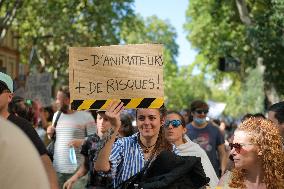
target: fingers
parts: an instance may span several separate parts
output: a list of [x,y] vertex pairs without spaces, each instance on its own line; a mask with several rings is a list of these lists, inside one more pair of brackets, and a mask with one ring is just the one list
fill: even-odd
[[69,146],[67,147],[72,147],[74,145],[74,141],[73,140],[71,141],[67,144]]
[[63,189],[72,189],[73,183],[74,182],[66,181],[63,186]]
[[113,102],[112,100],[106,110],[109,112],[112,112],[116,114],[120,113],[124,108],[123,103],[122,101],[118,100],[113,100]]

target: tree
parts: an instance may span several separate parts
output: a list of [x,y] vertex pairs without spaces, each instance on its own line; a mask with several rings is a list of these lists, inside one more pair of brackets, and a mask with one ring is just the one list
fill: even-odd
[[[51,1],[31,0],[27,0],[24,4],[20,11],[18,12],[16,20],[13,24],[17,27],[20,34],[20,44],[21,58],[22,62],[27,63],[28,57],[33,46],[36,47],[39,57],[41,57],[41,63],[45,70],[54,74],[55,78],[55,82],[66,83],[68,76],[68,47],[73,46],[99,46],[103,45],[116,44],[120,43],[120,32],[123,24],[131,23],[132,17],[134,16],[132,6],[134,0],[108,0],[102,1],[94,0],[90,1],[70,0]],[[49,38],[42,38],[45,36],[53,36]],[[31,65],[33,68],[35,65]]]
[[[245,96],[244,92],[249,89],[245,85],[250,72],[257,67],[257,61],[262,60],[265,69],[264,74],[265,90],[269,90],[270,87],[274,85],[279,94],[284,94],[284,86],[281,80],[284,70],[280,63],[284,61],[283,52],[283,26],[284,22],[283,1],[271,0],[254,1],[252,0],[245,1],[241,0],[230,1],[200,0],[191,0],[187,12],[187,21],[184,28],[188,31],[188,38],[193,46],[198,49],[200,55],[204,56],[205,60],[199,64],[201,71],[212,76],[216,82],[221,82],[224,77],[230,77],[236,89],[228,92],[234,92],[237,100],[240,96]],[[217,64],[220,57],[233,57],[238,58],[241,62],[241,73],[221,73],[217,68]],[[255,106],[258,102],[254,104],[246,104],[246,106]],[[240,102],[233,101],[238,105]]]
[[[176,39],[176,32],[174,28],[168,22],[159,19],[155,16],[149,17],[144,20],[141,16],[137,15],[133,22],[132,27],[124,26],[121,35],[123,41],[130,44],[135,43],[160,43],[164,45],[164,88],[166,99],[175,98],[171,93],[173,92],[173,86],[174,78],[177,77],[177,70],[176,59],[178,52],[178,46],[175,41]],[[168,107],[170,102],[166,100]]]
[[9,1],[0,1],[0,42],[5,36],[7,31],[11,25],[15,17],[18,10],[22,5],[23,1],[21,0],[11,0]]

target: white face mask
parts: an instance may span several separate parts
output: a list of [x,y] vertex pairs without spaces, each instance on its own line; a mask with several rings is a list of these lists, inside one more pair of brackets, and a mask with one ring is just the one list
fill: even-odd
[[71,163],[75,165],[77,165],[77,162],[76,155],[74,147],[70,147],[69,150],[69,158]]

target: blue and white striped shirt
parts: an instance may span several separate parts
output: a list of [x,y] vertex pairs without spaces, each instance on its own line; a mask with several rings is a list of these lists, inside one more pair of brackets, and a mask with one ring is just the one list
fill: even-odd
[[118,139],[114,144],[111,153],[110,157],[111,169],[112,175],[114,179],[114,187],[116,187],[121,183],[137,173],[142,170],[146,162],[144,158],[143,152],[138,142],[138,133],[135,133],[135,134],[131,136]]
[[144,158],[144,155],[142,150],[138,142],[138,133],[135,133],[135,134],[131,136],[118,139],[114,144],[111,153],[109,160],[110,158],[112,176],[114,180],[114,187],[117,187],[119,184],[128,179],[132,176],[141,171],[147,162]]

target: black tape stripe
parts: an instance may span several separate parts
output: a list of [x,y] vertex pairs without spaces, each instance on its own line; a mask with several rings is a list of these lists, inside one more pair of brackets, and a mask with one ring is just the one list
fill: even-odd
[[90,107],[90,109],[99,109],[105,104],[107,100],[96,100]]
[[80,105],[85,101],[83,100],[73,100],[71,104],[71,109],[73,110],[77,110]]
[[128,103],[131,102],[131,99],[119,99],[123,102],[124,106],[127,106]]
[[138,108],[146,108],[150,106],[151,104],[156,98],[144,98],[137,107]]

